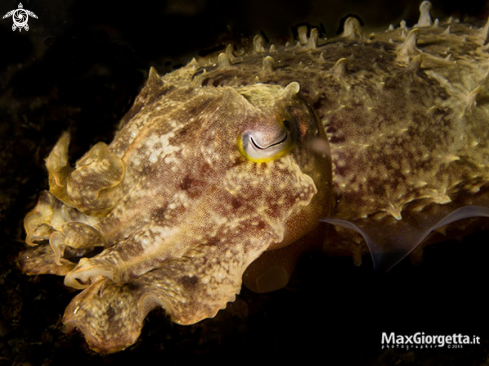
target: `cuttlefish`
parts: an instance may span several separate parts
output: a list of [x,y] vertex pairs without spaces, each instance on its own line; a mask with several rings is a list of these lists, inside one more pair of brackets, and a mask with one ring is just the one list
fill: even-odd
[[147,313],[159,306],[178,324],[192,324],[215,315],[239,294],[242,282],[259,293],[285,287],[300,252],[318,245],[328,253],[352,255],[357,264],[370,251],[376,268],[386,271],[416,248],[435,241],[487,227],[489,210],[489,23],[481,28],[457,22],[432,20],[430,2],[422,2],[419,22],[410,29],[406,24],[366,35],[356,17],[347,18],[342,35],[328,41],[320,38],[317,28],[299,27],[297,45],[269,46],[261,36],[255,36],[251,50],[235,50],[231,45],[221,54],[196,61],[162,77],[152,67],[146,84],[124,118],[112,144],[96,143],[72,168],[68,160],[69,134],[63,134],[46,160],[50,190],[41,193],[37,206],[25,217],[26,243],[34,247],[23,252],[18,262],[25,273],[63,275],[65,285],[82,290],[67,307],[62,321],[81,330],[91,348],[100,352],[116,352],[129,346],[137,340]]

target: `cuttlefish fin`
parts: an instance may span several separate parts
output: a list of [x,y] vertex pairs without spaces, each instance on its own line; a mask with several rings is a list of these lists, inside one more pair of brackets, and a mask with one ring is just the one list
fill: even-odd
[[449,207],[437,206],[444,208],[425,214],[410,215],[399,220],[394,220],[391,218],[380,220],[373,225],[370,221],[362,220],[350,221],[341,219],[329,218],[323,219],[322,221],[356,231],[362,235],[369,248],[376,271],[388,271],[414,250],[417,246],[425,240],[429,234],[437,229],[463,219],[482,217],[489,217],[489,207],[478,206],[474,205],[468,205],[453,209]]

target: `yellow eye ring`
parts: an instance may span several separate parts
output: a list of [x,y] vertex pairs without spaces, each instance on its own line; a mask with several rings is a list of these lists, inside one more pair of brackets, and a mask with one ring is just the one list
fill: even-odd
[[263,134],[258,131],[247,131],[238,137],[237,143],[239,152],[248,160],[255,162],[267,162],[278,159],[286,155],[295,147],[296,139],[296,133],[294,129],[287,120],[282,121],[283,133],[272,140],[274,141],[267,143],[263,143]]

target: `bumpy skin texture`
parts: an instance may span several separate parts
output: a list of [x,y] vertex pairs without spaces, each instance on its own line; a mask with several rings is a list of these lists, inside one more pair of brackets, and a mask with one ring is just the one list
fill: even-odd
[[[163,306],[176,323],[191,324],[214,315],[239,293],[243,273],[249,264],[271,246],[288,245],[313,229],[328,209],[326,197],[331,195],[331,163],[328,151],[314,152],[311,143],[327,143],[324,131],[312,110],[297,94],[298,83],[285,88],[275,85],[265,85],[236,88],[197,87],[192,79],[196,69],[190,66],[162,79],[152,70],[147,84],[123,122],[124,126],[111,145],[97,144],[72,168],[67,165],[68,135],[63,135],[47,159],[51,191],[43,193],[36,208],[25,217],[28,244],[49,240],[49,246],[43,245],[22,255],[21,264],[27,273],[53,273],[65,276],[65,285],[85,290],[75,298],[66,311],[64,322],[82,329],[92,349],[104,352],[119,350],[135,342],[147,313],[156,306]],[[296,139],[293,150],[286,156],[265,163],[248,161],[238,149],[237,139],[247,131],[268,133],[281,132],[284,119],[288,121]],[[97,246],[104,250],[94,255]]]
[[[264,253],[248,272],[247,284],[259,291],[278,287],[257,285],[264,264],[284,263],[284,268],[301,253],[298,244],[307,244],[321,218],[330,223],[324,247],[334,253],[350,253],[358,258],[369,246],[378,265],[384,252],[387,267],[404,256],[437,227],[462,219],[488,216],[489,201],[487,191],[489,146],[487,76],[489,69],[487,28],[475,29],[463,24],[432,24],[426,1],[418,27],[411,31],[403,27],[366,36],[355,18],[347,19],[342,37],[326,41],[317,40],[317,31],[301,30],[297,46],[267,47],[259,36],[254,39],[254,50],[233,53],[232,47],[212,60],[193,61],[185,67],[161,78],[152,69],[147,84],[123,120],[122,127],[110,145],[96,144],[73,168],[68,165],[68,135],[63,135],[47,159],[51,191],[43,192],[35,209],[25,217],[28,244],[37,246],[21,254],[20,265],[29,274],[50,273],[65,276],[66,286],[84,289],[67,308],[63,321],[82,330],[91,348],[101,352],[115,352],[135,343],[148,311],[162,305],[175,322],[187,325],[213,316],[239,293],[244,270]],[[248,154],[242,136],[252,136],[255,152]],[[473,222],[457,225],[459,233],[474,227]],[[294,139],[287,149],[280,147]]]

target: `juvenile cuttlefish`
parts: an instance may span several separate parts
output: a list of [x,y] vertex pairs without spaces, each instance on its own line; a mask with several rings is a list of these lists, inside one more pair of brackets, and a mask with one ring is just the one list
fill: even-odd
[[285,286],[299,253],[318,241],[326,252],[352,255],[357,263],[370,250],[375,267],[387,270],[420,245],[487,227],[489,212],[489,23],[481,28],[454,22],[432,21],[430,2],[422,2],[418,24],[410,29],[404,24],[367,35],[356,18],[347,18],[342,36],[327,41],[319,38],[317,29],[300,28],[297,45],[268,46],[260,35],[254,38],[253,49],[235,51],[231,45],[214,59],[192,60],[187,66],[161,77],[151,68],[148,81],[124,119],[112,144],[97,143],[72,168],[68,161],[69,134],[63,134],[46,160],[50,190],[42,193],[36,208],[25,217],[26,243],[34,247],[21,253],[19,263],[26,273],[63,275],[66,286],[82,289],[66,309],[63,322],[82,331],[91,348],[100,352],[116,352],[136,342],[148,311],[162,306],[176,324],[191,324],[213,316],[238,294],[243,283],[257,291],[269,291]]

